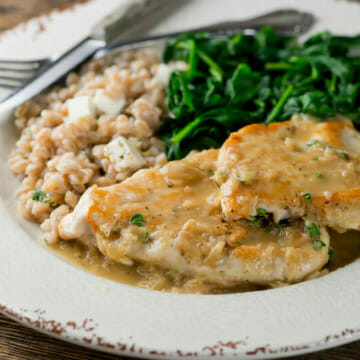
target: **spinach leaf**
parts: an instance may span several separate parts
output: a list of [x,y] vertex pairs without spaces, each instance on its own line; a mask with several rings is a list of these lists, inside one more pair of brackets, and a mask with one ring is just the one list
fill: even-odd
[[184,34],[168,41],[164,54],[164,62],[179,60],[187,62],[188,69],[183,71],[173,71],[165,94],[170,115],[164,121],[160,130],[160,136],[166,144],[166,152],[169,160],[181,158],[193,149],[201,150],[212,147],[219,147],[231,132],[251,123],[266,123],[288,120],[293,114],[299,113],[310,114],[323,119],[341,114],[350,118],[360,130],[360,37],[335,36],[327,32],[316,34],[303,43],[299,43],[296,38],[280,36],[272,28],[264,27],[254,35],[238,34],[234,36],[212,36],[206,33]]

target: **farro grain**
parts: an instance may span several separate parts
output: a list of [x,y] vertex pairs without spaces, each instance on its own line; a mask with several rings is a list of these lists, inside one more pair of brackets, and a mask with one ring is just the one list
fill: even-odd
[[[164,145],[156,136],[162,120],[167,114],[165,99],[166,78],[160,76],[160,71],[164,71],[164,65],[160,66],[160,60],[156,51],[146,49],[122,53],[112,58],[104,58],[92,61],[82,67],[79,73],[70,73],[67,77],[64,86],[56,87],[35,99],[20,106],[17,110],[15,124],[21,135],[16,144],[16,148],[9,156],[9,165],[14,174],[23,182],[17,193],[19,213],[25,218],[42,223],[41,227],[48,242],[53,243],[58,241],[57,226],[63,216],[72,211],[84,191],[92,185],[107,186],[123,180],[132,175],[138,169],[129,167],[120,168],[106,156],[104,149],[110,141],[120,136],[124,137],[141,152],[146,167],[166,164]],[[88,116],[69,121],[67,100],[84,95],[93,97],[100,88],[108,98],[125,100],[124,110],[115,116],[99,111],[96,117]],[[50,195],[52,203],[43,203],[32,200],[34,191],[41,189]],[[173,68],[184,68],[184,63],[173,63]]]

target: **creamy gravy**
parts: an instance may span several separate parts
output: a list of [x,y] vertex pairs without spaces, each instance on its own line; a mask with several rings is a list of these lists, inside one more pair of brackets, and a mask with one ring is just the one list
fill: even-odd
[[[175,276],[169,272],[156,268],[136,265],[132,266],[127,266],[106,260],[104,256],[95,248],[89,248],[74,241],[63,241],[58,244],[51,247],[62,256],[75,265],[89,272],[101,277],[125,284],[154,290],[183,293],[199,293],[206,294],[211,293],[216,294],[251,291],[265,289],[262,287],[253,285],[228,288],[220,288],[213,285],[198,283],[194,281],[187,281],[188,279]],[[350,231],[343,234],[339,234],[334,231],[330,231],[331,241],[332,248],[334,252],[330,265],[326,268],[330,271],[334,271],[351,263],[360,257],[360,232]]]
[[[339,139],[346,131],[355,132],[349,125],[337,122],[319,123],[307,121],[302,123],[294,121],[270,126],[252,125],[232,135],[219,152],[227,156],[219,156],[216,149],[193,154],[182,160],[168,163],[162,167],[140,171],[122,183],[106,188],[93,188],[88,195],[89,204],[83,209],[80,205],[60,223],[59,232],[61,238],[68,241],[59,246],[58,251],[83,268],[103,277],[149,289],[188,293],[223,293],[245,291],[290,284],[320,276],[347,264],[359,258],[360,250],[357,232],[348,232],[342,235],[331,233],[334,252],[331,262],[328,266],[329,236],[324,224],[339,230],[358,229],[359,204],[349,202],[358,186],[360,169],[360,155],[350,146],[345,147]],[[89,231],[93,234],[91,242],[82,241]],[[310,199],[303,198],[302,193],[310,191]],[[248,207],[245,215],[241,215],[240,207]],[[286,223],[278,224],[281,218],[291,218]],[[352,193],[346,197],[341,192],[348,190]],[[253,179],[250,172],[259,169]],[[275,132],[270,140],[268,135],[269,131]],[[321,171],[321,177],[315,177],[316,171]],[[82,245],[71,241],[78,238]],[[260,286],[248,286],[249,282]],[[335,197],[342,194],[341,200]]]
[[265,287],[258,286],[250,284],[225,288],[215,286],[217,285],[203,283],[188,279],[177,274],[174,274],[169,271],[152,266],[140,265],[127,266],[107,260],[96,248],[90,248],[76,241],[62,241],[55,245],[49,245],[52,249],[62,256],[68,261],[86,271],[98,276],[112,280],[123,284],[135,286],[142,288],[147,289],[177,293],[225,294],[226,293],[245,292],[265,289]]
[[[95,188],[90,190],[88,211],[83,211],[80,203],[73,213],[64,218],[59,226],[61,239],[68,240],[79,238],[79,232],[73,230],[83,229],[82,222],[88,222],[95,236],[92,245],[97,247],[109,260],[128,266],[139,263],[147,265],[147,269],[152,266],[172,270],[166,272],[167,277],[181,284],[181,289],[187,288],[189,284],[200,283],[209,283],[228,288],[248,283],[270,286],[299,282],[311,275],[318,273],[328,261],[329,235],[323,226],[318,228],[321,246],[315,247],[302,219],[292,219],[284,226],[275,226],[270,218],[261,220],[265,224],[259,225],[249,219],[227,221],[223,215],[219,198],[220,191],[213,179],[213,171],[218,151],[210,150],[194,154],[180,161],[170,162],[161,168],[142,170],[120,184],[105,188]],[[192,280],[179,279],[175,272]]]
[[216,177],[221,187],[223,211],[228,219],[237,218],[245,218],[256,214],[256,208],[263,208],[274,215],[276,221],[291,217],[306,217],[342,232],[352,229],[356,230],[360,229],[359,215],[360,209],[360,158],[359,151],[360,135],[349,123],[330,121],[326,122],[308,121],[295,118],[291,121],[267,125],[256,124],[249,125],[232,134],[220,149]]
[[330,230],[330,236],[331,240],[330,243],[334,253],[333,254],[331,261],[328,267],[329,270],[332,271],[345,266],[351,263],[356,260],[360,257],[360,232],[354,231],[349,231],[343,234],[340,234],[334,231]]

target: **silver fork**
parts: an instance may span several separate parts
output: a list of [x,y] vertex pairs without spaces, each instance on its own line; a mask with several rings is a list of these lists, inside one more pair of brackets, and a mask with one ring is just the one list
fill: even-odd
[[0,88],[17,89],[22,88],[30,80],[42,73],[44,69],[55,63],[90,40],[96,40],[99,48],[110,43],[120,35],[127,35],[140,27],[145,27],[150,24],[143,24],[144,21],[135,21],[140,18],[142,19],[151,17],[152,21],[156,20],[157,16],[161,15],[160,10],[170,9],[180,5],[179,1],[157,0],[133,0],[129,4],[123,5],[116,9],[109,15],[99,21],[93,28],[89,37],[66,53],[59,57],[57,56],[39,59],[34,59],[29,61],[23,60],[0,59]]
[[[106,54],[126,48],[144,46],[179,35],[181,32],[159,35],[141,39],[132,39],[108,45],[109,41],[119,32],[119,17],[115,18],[106,18],[95,26],[91,36],[58,58],[43,59],[28,61],[22,61],[0,60],[0,87],[4,87],[14,90],[11,94],[0,102],[0,112],[12,109],[36,95],[61,78],[67,73],[93,55],[98,58]],[[272,26],[279,34],[297,36],[309,30],[315,22],[315,18],[312,14],[291,9],[284,9],[271,12],[251,19],[240,21],[228,21],[197,28],[185,30],[187,32],[209,31],[213,34],[224,34],[229,35],[240,32],[253,33],[264,26]],[[137,17],[140,9],[136,8],[131,16],[127,16],[126,26]],[[124,22],[122,17],[121,27],[124,27]],[[145,0],[147,4],[151,0]]]
[[35,60],[35,59],[30,61],[12,60],[0,60],[0,87],[11,89],[21,86],[24,82],[28,80],[50,60],[48,59],[41,59]]

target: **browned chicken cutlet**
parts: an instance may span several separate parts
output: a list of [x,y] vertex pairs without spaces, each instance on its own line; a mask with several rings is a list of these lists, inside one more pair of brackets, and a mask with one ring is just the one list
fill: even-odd
[[341,232],[351,229],[360,230],[360,135],[348,121],[332,121],[320,122],[312,120],[304,120],[296,116],[293,121],[265,125],[255,124],[245,127],[231,135],[220,150],[216,178],[221,187],[221,199],[223,212],[228,220],[240,219],[256,215],[258,208],[262,208],[273,215],[276,221],[288,218],[310,218],[316,222],[333,228]]
[[161,268],[173,270],[188,277],[224,286],[231,286],[249,282],[256,284],[271,286],[277,283],[292,283],[300,281],[321,269],[328,262],[329,237],[325,228],[320,226],[319,237],[320,247],[314,246],[314,240],[305,227],[302,218],[292,221],[284,227],[258,227],[252,222],[246,219],[238,220],[225,220],[220,201],[221,194],[213,178],[218,154],[218,150],[209,150],[189,156],[183,160],[171,162],[164,166],[140,171],[122,183],[106,188],[93,188],[88,191],[73,213],[64,218],[59,228],[60,235],[64,240],[76,238],[95,245],[106,256],[113,260],[130,266],[139,263],[153,264]]

